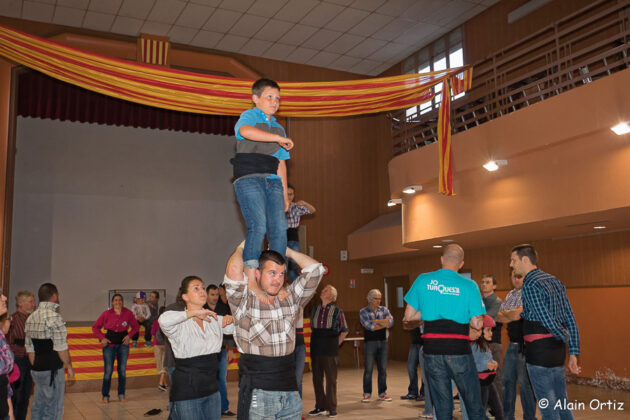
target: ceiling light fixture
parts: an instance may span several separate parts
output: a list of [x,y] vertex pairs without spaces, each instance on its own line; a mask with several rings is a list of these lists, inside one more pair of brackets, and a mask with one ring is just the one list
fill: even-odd
[[602,225],[596,225],[592,227],[597,230],[606,229],[606,226]]
[[441,248],[444,246],[437,244],[432,246],[434,247],[432,248]]
[[620,135],[630,133],[630,123],[628,122],[622,122],[612,127],[611,128],[611,129],[615,134]]
[[395,199],[390,199],[387,204],[390,207],[396,206],[397,205],[402,204],[402,199],[400,198],[393,198]]
[[507,160],[492,160],[483,165],[483,167],[488,171],[494,171],[498,170],[500,166],[506,166],[507,164]]
[[423,187],[420,185],[413,185],[406,187],[402,192],[406,194],[413,194],[417,192],[422,191]]

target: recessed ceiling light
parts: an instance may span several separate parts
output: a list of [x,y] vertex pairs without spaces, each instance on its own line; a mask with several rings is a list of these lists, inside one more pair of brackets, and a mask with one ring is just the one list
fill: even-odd
[[441,248],[444,246],[437,244],[432,246],[434,247],[432,248]]
[[500,166],[506,166],[507,164],[507,160],[492,160],[490,161],[489,161],[485,164],[482,166],[488,171],[494,171],[498,170]]
[[592,227],[597,230],[606,229],[606,226],[602,225],[596,225]]
[[630,126],[629,122],[623,122],[611,127],[611,129],[615,134],[620,135],[630,133]]
[[454,240],[450,239],[443,239],[442,242],[447,243],[454,242]]
[[402,192],[406,194],[413,194],[417,192],[422,191],[423,187],[420,185],[413,185],[406,187]]
[[390,207],[396,206],[397,205],[402,204],[402,199],[398,198],[393,198],[395,199],[390,199],[387,204]]

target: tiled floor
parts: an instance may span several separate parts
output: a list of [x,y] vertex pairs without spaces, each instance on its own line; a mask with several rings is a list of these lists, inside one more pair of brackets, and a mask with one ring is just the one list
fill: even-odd
[[[362,369],[344,369],[339,372],[338,384],[339,418],[356,420],[417,419],[423,403],[402,401],[398,398],[406,393],[408,382],[405,363],[391,362],[388,368],[388,378],[389,392],[394,400],[388,403],[373,401],[368,404],[360,402],[362,386]],[[121,403],[114,400],[107,405],[102,405],[100,392],[72,393],[66,394],[65,412],[64,419],[72,420],[81,419],[134,419],[145,418],[144,413],[153,408],[159,408],[164,411],[152,419],[167,419],[168,415],[165,409],[168,401],[167,393],[162,392],[155,388],[144,388],[127,390],[127,402]],[[573,411],[576,419],[623,419],[630,418],[630,392],[606,390],[585,386],[569,385],[569,397],[571,401],[585,402],[586,409]],[[305,413],[314,408],[314,398],[311,373],[304,375],[304,409]],[[587,408],[592,399],[603,401],[624,402],[624,411],[601,410],[597,411]],[[231,408],[234,412],[237,396],[237,382],[229,382],[228,387]],[[454,418],[459,419],[461,415],[457,403]],[[521,414],[520,408],[517,402],[517,419]],[[374,374],[374,386],[376,386],[376,368]]]

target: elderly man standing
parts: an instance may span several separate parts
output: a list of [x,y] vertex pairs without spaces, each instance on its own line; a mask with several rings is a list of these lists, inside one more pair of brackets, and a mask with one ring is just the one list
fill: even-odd
[[[312,416],[325,415],[327,411],[329,417],[337,417],[337,383],[338,349],[348,334],[347,325],[343,311],[335,304],[337,297],[337,289],[331,285],[326,285],[320,293],[321,304],[313,309],[311,317],[311,346],[310,351],[313,374],[312,378],[316,399],[316,407],[308,414]],[[326,390],[324,393],[324,376],[326,383]]]
[[12,314],[12,319],[9,331],[7,336],[7,340],[15,356],[15,362],[20,372],[20,379],[12,384],[13,392],[12,402],[14,411],[15,420],[25,420],[28,410],[31,388],[32,388],[31,365],[28,359],[25,346],[25,327],[26,321],[35,308],[35,299],[33,294],[29,291],[19,291],[16,296],[16,301],[17,311]]
[[45,283],[38,289],[39,306],[28,318],[25,325],[26,349],[32,368],[31,374],[35,385],[35,390],[31,412],[31,420],[48,419],[61,420],[63,416],[65,387],[64,364],[68,372],[68,379],[74,379],[74,372],[70,358],[67,341],[67,330],[64,322],[59,313],[59,294],[55,284]]
[[510,265],[515,274],[524,276],[522,291],[523,311],[521,315],[523,319],[523,338],[525,345],[526,365],[536,398],[540,401],[545,401],[545,405],[540,405],[543,420],[550,419],[573,419],[572,413],[566,406],[567,396],[564,365],[567,345],[569,353],[568,367],[571,373],[580,374],[577,357],[580,353],[580,342],[578,329],[571,306],[567,297],[565,287],[556,277],[537,268],[537,254],[533,246],[526,244],[512,248]]
[[432,272],[420,274],[405,297],[407,304],[404,321],[424,320],[424,362],[436,417],[441,420],[452,418],[453,405],[451,380],[455,382],[466,407],[469,419],[482,420],[487,419],[481,401],[481,391],[475,363],[472,354],[469,338],[469,326],[475,329],[481,329],[485,310],[477,283],[458,274],[464,263],[464,251],[458,244],[449,244],[444,249],[441,259],[442,269]]
[[289,248],[286,249],[286,255],[297,263],[302,270],[300,276],[286,288],[288,295],[281,301],[277,296],[284,283],[286,261],[282,255],[275,251],[263,251],[254,272],[257,285],[272,303],[262,303],[248,286],[248,279],[244,273],[243,250],[243,242],[237,248],[228,261],[224,283],[235,324],[235,340],[241,355],[239,359],[239,394],[237,415],[239,420],[277,419],[296,420],[301,418],[303,405],[299,394],[295,373],[295,325],[297,316],[312,297],[324,273],[322,264],[307,256]]
[[369,403],[371,398],[372,388],[372,378],[373,366],[376,361],[378,372],[378,381],[377,379],[379,400],[389,402],[393,400],[387,394],[386,372],[388,352],[386,330],[392,327],[394,323],[393,317],[388,309],[384,306],[380,305],[382,297],[381,292],[377,289],[371,289],[367,296],[368,305],[360,310],[360,321],[364,329],[364,361],[363,394],[362,402]]

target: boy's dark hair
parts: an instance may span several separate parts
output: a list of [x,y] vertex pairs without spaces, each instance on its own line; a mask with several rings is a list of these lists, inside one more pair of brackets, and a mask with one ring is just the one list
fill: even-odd
[[159,301],[160,296],[159,292],[155,290],[151,291],[151,294],[155,294],[156,299],[158,299]]
[[206,287],[206,291],[208,294],[209,290],[218,290],[218,288],[215,284],[211,284]]
[[260,97],[265,89],[269,87],[274,88],[280,90],[278,83],[273,80],[265,78],[261,78],[256,81],[252,86],[252,94]]
[[38,297],[40,302],[45,302],[50,301],[50,300],[56,293],[58,296],[58,291],[56,286],[54,284],[50,283],[45,283],[40,286],[40,287],[38,291]]
[[521,259],[525,256],[529,258],[531,264],[537,266],[537,253],[533,246],[529,244],[521,244],[513,247],[511,252],[516,252],[517,256]]
[[482,280],[484,278],[491,278],[494,286],[495,285],[496,286],[497,284],[495,276],[492,274],[485,274],[482,276]]
[[259,270],[262,271],[264,265],[267,261],[271,261],[279,265],[285,265],[286,261],[284,257],[279,253],[275,251],[271,250],[266,250],[261,253],[259,260]]

